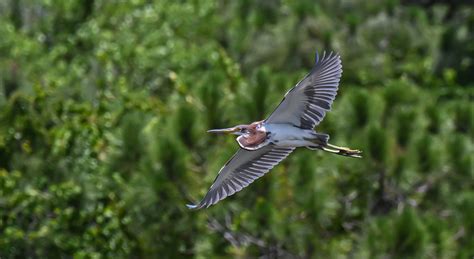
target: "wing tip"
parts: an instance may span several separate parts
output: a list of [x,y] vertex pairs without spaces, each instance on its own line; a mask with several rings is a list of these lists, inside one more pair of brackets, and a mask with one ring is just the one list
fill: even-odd
[[196,210],[200,208],[199,205],[191,204],[186,204],[186,207],[191,210]]
[[315,64],[317,64],[321,61],[322,62],[328,59],[333,59],[335,58],[340,60],[341,58],[340,54],[339,53],[334,51],[330,51],[329,55],[326,55],[326,51],[324,49],[322,56],[321,60],[320,61],[320,56],[318,51],[316,49],[315,58]]

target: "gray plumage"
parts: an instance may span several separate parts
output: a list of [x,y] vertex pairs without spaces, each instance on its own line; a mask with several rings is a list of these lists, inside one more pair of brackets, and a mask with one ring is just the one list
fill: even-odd
[[285,148],[269,145],[254,151],[249,151],[241,148],[237,152],[220,170],[210,189],[206,195],[198,205],[187,205],[189,208],[196,209],[208,207],[229,196],[241,190],[265,174],[286,157],[295,149],[293,148]]
[[324,51],[321,61],[316,53],[316,61],[314,66],[310,73],[301,80],[297,85],[287,92],[284,98],[279,105],[268,118],[265,123],[290,123],[298,127],[306,129],[312,129],[322,121],[327,111],[329,111],[334,100],[337,94],[338,86],[342,73],[342,67],[339,55],[331,53],[328,56]]

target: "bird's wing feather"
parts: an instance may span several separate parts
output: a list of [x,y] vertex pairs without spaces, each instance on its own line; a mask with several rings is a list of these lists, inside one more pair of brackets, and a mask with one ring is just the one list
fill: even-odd
[[208,207],[229,196],[241,190],[265,174],[290,154],[295,148],[279,147],[273,145],[269,145],[254,151],[249,151],[241,148],[236,153],[220,170],[218,175],[208,192],[199,204],[195,205],[186,205],[192,209],[199,209],[204,207]]
[[297,85],[287,92],[284,98],[279,105],[267,119],[266,123],[288,123],[301,128],[312,129],[322,121],[326,112],[330,110],[337,93],[339,83],[342,73],[342,68],[340,56],[331,52],[328,56],[325,52],[320,60],[317,53],[314,67],[307,76],[300,81]]

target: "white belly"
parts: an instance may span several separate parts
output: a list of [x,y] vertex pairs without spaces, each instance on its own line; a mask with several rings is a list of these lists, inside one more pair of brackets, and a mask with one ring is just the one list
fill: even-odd
[[289,124],[264,124],[265,130],[271,133],[269,137],[269,141],[275,145],[279,146],[292,147],[301,147],[314,145],[315,144],[308,140],[314,138],[314,131],[312,130],[301,129]]

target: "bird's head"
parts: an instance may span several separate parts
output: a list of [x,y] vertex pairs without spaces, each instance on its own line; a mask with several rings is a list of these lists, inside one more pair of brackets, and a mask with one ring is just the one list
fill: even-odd
[[223,133],[228,134],[232,134],[240,136],[240,135],[247,134],[250,132],[250,125],[238,125],[233,127],[220,129],[213,129],[206,131],[209,133],[214,133],[221,134]]
[[263,122],[264,121],[257,121],[248,125],[244,124],[235,126],[230,128],[218,129],[213,129],[206,131],[209,133],[222,133],[238,135],[238,136],[245,135],[249,135],[255,134],[259,131],[264,131]]

